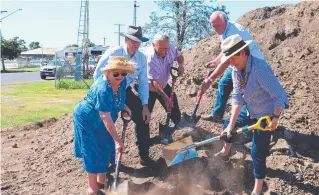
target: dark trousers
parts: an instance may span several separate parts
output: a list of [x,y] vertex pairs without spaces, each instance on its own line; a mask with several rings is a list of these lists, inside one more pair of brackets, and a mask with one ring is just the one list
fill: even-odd
[[[252,139],[252,145],[251,154],[253,163],[254,173],[254,177],[257,179],[261,179],[265,178],[266,172],[266,157],[268,156],[269,152],[269,147],[271,136],[271,132],[269,131],[262,131],[257,129],[252,132],[247,132],[249,133],[244,136],[251,137]],[[256,123],[258,119],[251,119],[247,114],[246,108],[247,107],[243,106],[236,122],[235,128],[238,127],[243,127],[247,125],[251,125]],[[228,126],[230,118],[226,119],[224,125],[224,129]],[[232,139],[225,141],[230,143]]]
[[150,137],[149,128],[149,124],[145,124],[145,122],[143,119],[142,111],[143,111],[142,103],[138,95],[134,94],[131,87],[126,88],[126,104],[130,109],[132,113],[132,119],[135,124],[135,141],[139,151],[139,154],[141,158],[146,157],[149,155],[149,147]]
[[[180,122],[181,118],[181,114],[178,103],[177,97],[175,93],[174,92],[173,101],[173,107],[171,111],[171,119],[174,123],[176,125]],[[149,111],[152,112],[156,101],[157,100],[159,101],[166,111],[167,111],[167,109],[164,101],[161,97],[157,92],[150,92],[150,94],[148,104]],[[167,94],[169,98],[171,94],[171,87],[168,83],[164,89],[165,94]]]

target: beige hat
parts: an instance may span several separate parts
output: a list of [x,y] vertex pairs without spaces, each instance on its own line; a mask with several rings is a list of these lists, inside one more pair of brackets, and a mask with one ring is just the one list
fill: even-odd
[[120,70],[129,73],[133,73],[135,72],[135,68],[134,66],[135,64],[136,63],[127,61],[127,57],[121,56],[110,56],[107,65],[103,68],[100,69],[102,70],[100,71],[105,72],[109,70]]
[[239,34],[235,34],[225,39],[221,44],[221,49],[223,54],[224,54],[221,59],[221,63],[223,63],[227,61],[230,58],[237,53],[242,50],[252,42],[252,40],[250,40],[244,41],[240,35]]

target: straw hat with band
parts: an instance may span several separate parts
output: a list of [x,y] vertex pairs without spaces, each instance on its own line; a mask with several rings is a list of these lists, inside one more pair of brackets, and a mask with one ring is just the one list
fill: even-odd
[[129,39],[142,43],[140,42],[145,42],[149,41],[149,39],[145,37],[142,36],[142,30],[140,26],[136,27],[137,26],[129,26],[126,32],[127,33],[120,33],[121,36],[124,36],[129,38]]
[[109,70],[117,70],[129,73],[134,73],[135,71],[135,63],[133,62],[127,61],[127,57],[121,56],[110,56],[108,62],[108,63],[105,67],[100,69],[103,72],[105,72]]
[[225,39],[221,44],[221,49],[223,54],[224,54],[221,59],[221,64],[222,64],[228,60],[230,58],[242,50],[249,45],[252,41],[253,40],[250,40],[244,41],[240,35],[239,34],[235,34]]

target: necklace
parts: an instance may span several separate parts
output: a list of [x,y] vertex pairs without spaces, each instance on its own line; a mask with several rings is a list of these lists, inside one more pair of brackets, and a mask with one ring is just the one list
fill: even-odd
[[119,106],[121,102],[121,98],[120,89],[118,89],[117,92],[113,92],[114,100],[116,106],[118,107]]
[[109,79],[107,79],[108,84],[109,84],[112,89],[113,95],[114,103],[116,106],[117,107],[120,105],[121,101],[120,86],[117,87],[117,91],[115,93],[113,90],[111,83]]

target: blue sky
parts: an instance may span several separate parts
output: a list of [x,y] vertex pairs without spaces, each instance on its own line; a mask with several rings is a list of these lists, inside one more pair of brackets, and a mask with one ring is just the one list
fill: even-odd
[[[1,0],[0,6],[0,10],[5,10],[10,13],[18,9],[22,10],[4,19],[1,24],[2,37],[7,38],[11,38],[17,36],[26,41],[27,45],[33,41],[39,41],[45,47],[61,48],[69,44],[76,43],[78,26],[80,11],[80,0],[74,1],[50,1],[46,0],[38,1],[14,0]],[[126,25],[121,27],[121,31],[125,31],[128,25],[133,25],[133,0],[128,1],[91,0],[89,6],[90,18],[89,25],[90,27],[89,32],[91,41],[97,44],[103,45],[103,37],[106,37],[106,45],[118,45],[118,35],[113,32],[118,32],[118,27],[114,25],[118,23]],[[266,6],[274,6],[284,4],[294,4],[301,1],[258,1],[220,0],[210,5],[225,5],[230,13],[230,19],[235,21],[242,15],[248,11]],[[153,1],[138,1],[137,16],[137,25],[143,26],[147,22],[149,22],[149,16],[152,11],[156,11],[159,9]],[[1,18],[6,15],[2,13]],[[123,43],[123,37],[120,42]]]

